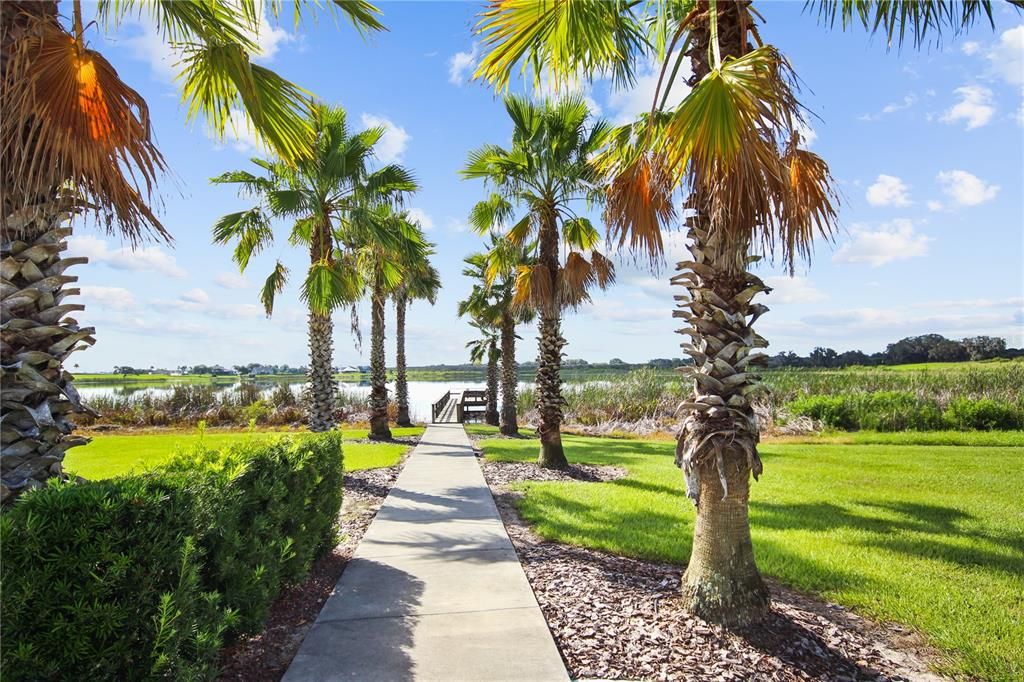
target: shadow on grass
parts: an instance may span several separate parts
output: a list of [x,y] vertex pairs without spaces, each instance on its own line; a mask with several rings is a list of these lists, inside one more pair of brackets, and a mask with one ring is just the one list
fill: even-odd
[[[893,515],[885,518],[862,513],[854,509],[827,502],[799,503],[780,503],[754,500],[750,502],[752,526],[780,530],[802,530],[825,533],[839,529],[851,529],[868,533],[868,538],[858,541],[863,545],[924,559],[934,559],[964,567],[981,567],[1013,574],[1024,572],[1024,539],[1010,533],[1002,533],[976,528],[976,517],[959,509],[940,505],[904,502],[865,502],[857,505]],[[978,546],[979,542],[1014,551],[1016,556]],[[954,544],[950,540],[964,540],[970,545]]]

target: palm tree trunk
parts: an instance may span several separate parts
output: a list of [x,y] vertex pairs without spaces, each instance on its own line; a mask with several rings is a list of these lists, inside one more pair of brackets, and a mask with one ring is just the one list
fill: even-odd
[[[693,260],[678,263],[673,283],[686,286],[689,296],[683,298],[674,316],[684,318],[690,325],[679,332],[691,337],[693,344],[682,344],[695,363],[683,371],[695,380],[692,398],[682,405],[683,420],[676,451],[676,464],[684,470],[687,491],[697,508],[692,551],[682,583],[683,604],[690,612],[706,620],[731,627],[741,627],[764,620],[770,609],[770,595],[756,567],[748,519],[749,478],[760,474],[762,467],[756,448],[760,431],[750,402],[762,386],[750,369],[765,358],[754,349],[767,346],[767,341],[755,333],[751,324],[768,309],[751,301],[755,295],[768,289],[761,280],[747,271],[749,243],[724,238],[727,231],[712,223],[705,195],[696,187],[687,204],[694,214],[687,222]],[[717,4],[718,35],[722,57],[743,55],[747,50],[740,16],[749,2]],[[691,87],[709,73],[709,27],[700,21],[691,32],[690,58],[693,71]]]
[[385,295],[379,282],[374,287],[371,299],[372,316],[371,331],[371,382],[370,405],[370,428],[369,439],[374,440],[390,440],[392,436],[388,423],[387,409],[388,405],[386,382],[385,343]]
[[405,346],[405,333],[407,298],[403,293],[396,298],[396,381],[395,392],[398,409],[396,424],[401,427],[411,426],[409,411],[408,391]]
[[21,491],[39,487],[50,477],[62,475],[62,462],[67,449],[90,442],[87,438],[71,435],[75,425],[67,419],[74,413],[93,412],[83,405],[64,364],[72,353],[94,343],[94,328],[80,326],[68,313],[84,310],[84,305],[64,302],[67,297],[79,294],[78,288],[65,289],[64,285],[77,281],[77,277],[63,274],[68,267],[87,262],[86,258],[60,258],[72,229],[59,227],[70,219],[71,213],[56,200],[36,200],[30,212],[34,217],[27,221],[19,218],[12,202],[4,201],[3,235],[0,247],[0,267],[2,271],[2,394],[2,480],[0,500],[10,503]]
[[507,436],[518,435],[517,412],[517,391],[518,377],[515,356],[515,324],[513,318],[507,313],[502,316],[501,331],[501,388],[502,400],[500,426],[501,433]]
[[498,350],[493,340],[489,343],[487,351],[488,357],[486,395],[485,423],[494,426],[499,426],[498,399]]
[[547,270],[548,281],[542,285],[547,287],[549,294],[548,300],[541,310],[538,331],[538,343],[539,347],[536,383],[536,404],[539,414],[538,433],[542,442],[537,464],[544,468],[562,469],[568,466],[560,435],[560,428],[563,417],[563,399],[561,393],[560,371],[562,352],[565,342],[560,332],[560,321],[561,305],[560,286],[559,237],[555,212],[552,207],[547,215],[542,216],[539,237],[539,262]]
[[315,432],[332,430],[335,426],[336,397],[336,386],[333,373],[333,322],[330,314],[310,313],[308,317],[310,365],[308,375],[308,392],[307,396],[308,422],[310,430]]

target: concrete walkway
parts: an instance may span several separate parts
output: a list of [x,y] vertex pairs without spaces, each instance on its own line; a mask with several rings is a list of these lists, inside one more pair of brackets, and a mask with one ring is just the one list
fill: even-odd
[[500,517],[461,424],[430,424],[357,549],[353,557],[285,675],[282,682],[307,682],[329,680],[433,680],[449,682],[494,680],[563,681],[569,677]]

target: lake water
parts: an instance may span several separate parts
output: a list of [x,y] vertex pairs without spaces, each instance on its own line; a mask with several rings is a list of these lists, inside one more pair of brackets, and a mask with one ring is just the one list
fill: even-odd
[[[429,422],[431,415],[431,406],[448,391],[459,392],[466,390],[484,390],[486,386],[484,382],[461,381],[408,381],[409,392],[410,416],[414,421]],[[138,395],[144,392],[156,395],[166,394],[172,390],[171,386],[147,387],[134,386],[123,384],[92,384],[76,386],[86,404],[92,397],[116,395]],[[369,382],[338,382],[339,390],[351,394],[368,397],[370,390]],[[239,383],[214,384],[218,392],[233,390]],[[305,383],[297,381],[288,384],[297,395],[303,390]],[[257,382],[265,392],[271,391],[277,384],[273,382]],[[389,397],[394,398],[394,382],[388,382]],[[520,382],[521,387],[533,386],[531,383]]]

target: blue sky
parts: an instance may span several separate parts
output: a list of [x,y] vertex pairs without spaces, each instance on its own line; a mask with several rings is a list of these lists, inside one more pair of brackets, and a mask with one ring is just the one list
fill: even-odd
[[[841,231],[833,244],[819,243],[811,267],[801,266],[793,279],[769,264],[758,271],[776,289],[765,301],[772,311],[758,322],[773,351],[806,352],[815,346],[874,351],[903,336],[935,332],[955,338],[983,333],[1007,337],[1012,346],[1024,344],[1024,17],[1000,6],[995,31],[981,24],[968,35],[925,50],[886,51],[884,42],[859,31],[827,31],[801,12],[803,2],[760,3],[767,20],[760,34],[787,54],[804,84],[803,103],[818,117],[809,121],[811,148],[828,160],[842,190]],[[76,231],[70,253],[90,256],[91,263],[76,268],[87,309],[79,320],[97,327],[97,345],[76,357],[81,370],[107,370],[116,364],[169,367],[185,364],[306,363],[305,317],[295,283],[280,297],[274,318],[267,320],[258,304],[258,287],[278,257],[299,274],[307,257],[284,241],[254,260],[243,278],[232,264],[229,249],[210,244],[210,227],[220,215],[248,206],[227,188],[210,186],[208,179],[227,170],[247,167],[255,150],[248,135],[217,143],[198,122],[188,126],[172,80],[174,60],[145,23],[129,23],[112,36],[91,35],[92,41],[149,103],[156,137],[173,173],[162,185],[163,221],[175,238],[174,245],[145,244],[134,255],[118,240],[85,226]],[[459,179],[467,151],[487,142],[506,143],[509,133],[506,113],[492,90],[469,79],[477,54],[472,29],[480,3],[386,3],[381,4],[390,32],[363,41],[348,27],[323,19],[300,28],[267,26],[261,35],[265,63],[330,103],[344,106],[355,125],[389,125],[381,159],[401,162],[415,172],[423,188],[410,202],[435,244],[444,288],[435,307],[419,302],[408,315],[410,364],[463,363],[472,330],[454,311],[470,283],[460,274],[463,256],[479,248],[480,239],[465,228],[468,210],[485,193],[482,184]],[[619,262],[617,283],[564,323],[568,357],[597,361],[681,356],[665,268],[657,277],[624,259]],[[631,92],[612,92],[607,81],[581,87],[601,116],[620,122],[649,107],[656,77],[648,67]],[[368,333],[361,351],[355,349],[347,311],[336,315],[335,353],[337,365],[367,363]],[[534,330],[526,328],[519,355],[522,360],[535,356]],[[686,249],[678,233],[669,236],[670,260],[683,257]],[[368,330],[368,309],[361,307],[363,327]]]

